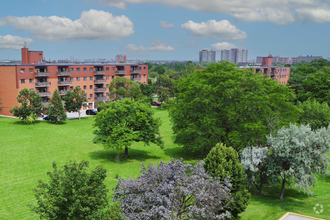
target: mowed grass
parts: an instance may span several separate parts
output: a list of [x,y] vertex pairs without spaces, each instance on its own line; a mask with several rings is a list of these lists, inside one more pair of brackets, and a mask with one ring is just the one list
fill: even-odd
[[[115,160],[116,152],[112,150],[106,150],[101,146],[92,143],[93,137],[93,117],[83,118],[80,122],[76,119],[69,120],[62,124],[55,125],[41,120],[34,125],[25,125],[19,120],[10,118],[0,117],[0,219],[39,219],[26,205],[36,201],[32,189],[36,187],[38,178],[48,182],[47,171],[52,171],[52,162],[56,161],[60,167],[70,160],[89,160],[91,169],[101,164],[109,172],[105,182],[111,192],[117,182],[115,178],[117,171],[117,165]],[[293,212],[325,219],[330,219],[330,177],[318,177],[317,185],[313,190],[315,195],[310,197],[293,189],[286,189],[284,201],[277,200],[280,192],[280,187],[265,188],[263,197],[253,196],[249,206],[245,212],[241,214],[241,219],[278,219],[287,212]],[[148,164],[158,164],[160,160],[167,162],[172,158],[184,158],[186,163],[194,163],[202,159],[199,152],[184,151],[181,147],[173,143],[174,138],[167,110],[153,109],[156,117],[160,117],[162,121],[161,132],[165,145],[164,150],[154,145],[146,146],[142,143],[134,143],[129,150],[130,158],[124,158],[122,150],[118,170],[119,175],[123,178],[137,178],[140,173],[140,163]],[[324,206],[322,214],[316,214],[312,208],[318,203]]]

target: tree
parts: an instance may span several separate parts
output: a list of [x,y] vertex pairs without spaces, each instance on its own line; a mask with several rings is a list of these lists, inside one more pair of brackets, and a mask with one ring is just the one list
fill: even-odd
[[26,88],[22,88],[24,89],[20,90],[18,95],[17,96],[17,101],[22,105],[18,106],[14,106],[12,109],[8,110],[15,116],[20,118],[24,120],[33,113],[39,116],[42,114],[43,110],[42,100],[39,94],[34,91],[35,90],[30,90]]
[[50,121],[55,122],[56,124],[60,121],[64,121],[68,118],[67,117],[63,104],[62,100],[57,90],[58,89],[55,89],[51,98],[50,99],[50,105],[48,108],[48,113]]
[[141,82],[140,87],[141,91],[142,95],[143,95],[148,99],[150,104],[152,104],[153,100],[153,89],[150,85],[146,84],[142,84]]
[[[158,101],[163,102],[161,103],[166,102],[169,100],[169,95],[170,93],[169,88],[161,86],[156,86],[155,89],[156,93],[158,97]],[[161,107],[162,109],[162,106]]]
[[87,94],[81,88],[75,87],[73,91],[67,91],[67,92],[63,99],[64,99],[65,103],[65,109],[69,112],[78,112],[79,116],[79,121],[81,117],[80,118],[81,113],[80,110],[83,106],[86,101],[87,103],[87,97],[86,99]]
[[109,97],[112,99],[116,100],[120,100],[126,98],[130,98],[136,100],[137,100],[141,99],[142,95],[140,87],[138,83],[133,81],[128,78],[124,77],[115,77],[115,79],[110,83],[109,88]]
[[323,128],[313,131],[309,125],[302,125],[299,127],[291,123],[289,128],[284,127],[279,130],[275,136],[271,135],[267,137],[267,141],[270,146],[269,149],[272,153],[267,162],[267,175],[269,176],[271,184],[275,185],[282,182],[282,188],[279,199],[282,200],[284,195],[286,185],[289,186],[294,182],[299,191],[302,190],[309,194],[313,194],[309,189],[315,185],[316,176],[314,177],[313,173],[323,174],[327,174],[329,173],[328,169],[329,161],[327,154],[330,150],[330,126],[327,128]]
[[251,196],[247,189],[246,179],[246,175],[244,171],[243,166],[240,162],[238,157],[238,153],[231,147],[227,147],[221,143],[212,148],[208,155],[204,160],[203,166],[205,170],[211,177],[216,178],[224,179],[230,175],[230,179],[229,183],[232,185],[231,190],[231,195],[230,199],[226,201],[223,211],[230,211],[231,215],[237,218],[239,213],[244,212],[248,205]]
[[294,97],[293,92],[286,86],[281,85],[266,76],[256,74],[251,70],[240,70],[235,68],[235,64],[231,64],[227,62],[221,63],[212,63],[209,68],[200,71],[196,71],[186,78],[182,78],[178,83],[178,92],[176,96],[176,104],[171,105],[170,110],[170,116],[173,123],[173,130],[176,135],[175,142],[185,148],[194,149],[203,149],[205,155],[214,146],[218,143],[223,143],[234,148],[235,150],[240,151],[244,148],[251,145],[262,145],[266,144],[266,137],[270,132],[275,131],[283,125],[287,125],[290,121],[294,122],[298,119],[300,110],[291,102]]
[[157,89],[161,88],[162,87],[169,91],[168,95],[171,97],[173,97],[176,91],[176,88],[174,84],[174,80],[167,75],[161,75],[159,79],[154,83],[154,89],[157,94]]
[[128,157],[128,149],[131,145],[133,141],[138,142],[143,142],[148,145],[151,142],[163,148],[163,143],[161,139],[159,131],[160,119],[153,119],[153,113],[148,105],[142,102],[134,102],[132,99],[125,99],[111,102],[106,110],[99,112],[95,117],[94,127],[98,128],[94,132],[95,136],[94,143],[102,143],[105,148],[112,148],[119,150],[123,147],[125,147],[125,157]]
[[81,163],[73,162],[66,163],[62,168],[62,170],[57,168],[57,164],[53,161],[53,172],[46,172],[50,179],[48,183],[38,179],[39,184],[34,190],[37,203],[34,205],[29,205],[33,211],[39,215],[41,219],[102,219],[103,214],[103,210],[108,204],[108,190],[104,182],[106,175],[106,170],[100,165],[98,166],[90,172],[88,172],[89,162],[83,160]]
[[318,129],[322,127],[328,127],[330,123],[330,109],[327,103],[326,102],[320,103],[315,100],[312,100],[308,99],[307,101],[303,102],[298,102],[298,107],[304,111],[300,116],[299,120],[297,122],[301,124],[308,124],[310,125],[312,130],[314,130]]
[[36,122],[37,118],[38,118],[36,114],[32,112],[24,121],[26,124],[34,124]]
[[184,165],[182,159],[176,161],[173,159],[166,164],[162,160],[159,166],[155,166],[149,165],[149,170],[141,164],[142,171],[142,175],[136,180],[127,179],[126,181],[119,179],[117,187],[114,193],[114,201],[118,201],[122,202],[123,216],[129,219],[221,219],[230,218],[230,213],[226,212],[221,214],[218,213],[223,209],[223,202],[229,197],[228,192],[231,185],[228,183],[229,177],[224,180],[224,185],[220,183],[220,179],[214,179],[207,174],[202,166],[202,162],[196,163],[194,167],[189,164]]

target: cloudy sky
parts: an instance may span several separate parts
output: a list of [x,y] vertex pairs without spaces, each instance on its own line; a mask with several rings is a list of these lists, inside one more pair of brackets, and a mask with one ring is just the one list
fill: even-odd
[[28,0],[11,0],[3,2],[0,8],[0,60],[11,59],[20,59],[20,49],[26,42],[30,50],[42,50],[46,59],[85,59],[102,58],[109,59],[114,58],[116,54],[125,53],[131,59],[198,60],[198,50],[206,48],[217,50],[217,59],[220,59],[220,50],[233,47],[248,48],[249,52],[249,59],[255,59],[257,55],[264,56],[269,54],[283,56],[316,55],[322,55],[326,58],[330,56],[329,42],[330,28],[330,0],[199,0]]

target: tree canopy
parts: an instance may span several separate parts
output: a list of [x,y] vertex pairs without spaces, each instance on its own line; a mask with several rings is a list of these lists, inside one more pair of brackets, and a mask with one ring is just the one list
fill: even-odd
[[60,121],[64,121],[68,118],[67,117],[63,104],[62,100],[59,94],[57,89],[55,89],[51,98],[50,99],[50,104],[48,107],[48,111],[49,119],[57,124]]
[[82,88],[75,87],[71,93],[71,91],[67,91],[67,92],[63,99],[64,99],[65,103],[65,109],[69,112],[78,112],[79,116],[79,121],[80,119],[80,114],[81,116],[80,110],[83,106],[84,103],[87,102],[87,95],[84,90],[80,89]]
[[109,95],[110,99],[119,100],[126,98],[130,98],[136,100],[138,100],[142,98],[142,93],[140,87],[138,83],[133,81],[130,79],[125,77],[121,77],[117,76],[111,82],[109,86]]

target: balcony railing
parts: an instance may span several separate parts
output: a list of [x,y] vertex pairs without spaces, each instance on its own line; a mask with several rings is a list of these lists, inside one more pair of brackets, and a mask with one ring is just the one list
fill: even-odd
[[59,95],[62,96],[66,95],[67,91],[59,91]]
[[50,76],[50,72],[35,72],[35,77],[49,77]]
[[36,82],[35,85],[35,87],[47,87],[51,86],[51,82]]
[[116,70],[116,75],[123,75],[127,74],[127,71],[122,70],[118,70],[117,72]]
[[72,85],[72,82],[70,81],[58,81],[58,86],[68,86]]
[[51,92],[38,92],[38,94],[42,97],[47,97],[51,96]]
[[94,92],[106,92],[107,89],[105,88],[96,88],[95,87]]
[[106,73],[106,71],[94,71],[94,75],[105,75]]
[[104,79],[100,79],[98,80],[94,80],[94,84],[102,84],[106,83],[106,80]]
[[72,74],[72,72],[65,71],[67,72],[57,72],[57,76],[71,76]]
[[105,96],[101,96],[103,97],[96,97],[95,96],[94,101],[100,101],[100,100],[104,101],[108,98]]
[[141,70],[131,70],[131,74],[140,74],[141,72]]
[[141,81],[141,78],[131,78],[132,81],[139,82]]

